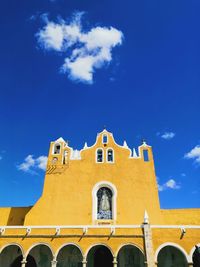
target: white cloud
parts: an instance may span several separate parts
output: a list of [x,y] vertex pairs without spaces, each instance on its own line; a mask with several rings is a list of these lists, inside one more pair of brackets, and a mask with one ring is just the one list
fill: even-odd
[[76,12],[71,21],[67,22],[63,20],[59,20],[57,23],[50,21],[47,18],[45,22],[46,25],[36,34],[38,42],[40,46],[47,50],[54,50],[59,52],[65,55],[64,63],[61,68],[62,73],[68,73],[70,79],[84,82],[89,83],[93,83],[93,75],[96,69],[102,68],[106,64],[110,63],[112,60],[112,50],[115,46],[123,44],[122,43],[123,36],[122,32],[112,27],[93,27],[87,32],[82,29],[83,27],[81,23],[83,12]]
[[195,146],[190,152],[189,152],[184,155],[185,158],[188,159],[194,159],[195,163],[200,164],[200,145]]
[[173,132],[166,132],[162,134],[161,133],[161,138],[166,139],[164,140],[169,140],[175,137],[175,133]]
[[171,189],[176,190],[181,188],[181,186],[177,184],[177,182],[173,179],[169,179],[167,182],[161,185],[158,183],[158,189],[159,191],[163,191],[169,189]]
[[50,22],[45,26],[44,30],[41,30],[38,35],[38,40],[41,45],[46,49],[52,49],[58,51],[60,51],[62,47],[63,43],[63,37],[64,39],[62,27],[59,26],[61,25],[58,25],[52,22]]
[[36,166],[40,169],[45,171],[46,169],[47,161],[47,157],[45,156],[38,156],[40,157],[36,158],[35,163],[36,161]]
[[45,171],[46,170],[47,158],[46,156],[39,156],[38,158],[34,158],[33,155],[28,155],[24,160],[24,162],[17,166],[18,170],[25,171],[23,172],[28,172],[33,174],[37,174],[37,172],[36,171],[40,169],[41,170]]

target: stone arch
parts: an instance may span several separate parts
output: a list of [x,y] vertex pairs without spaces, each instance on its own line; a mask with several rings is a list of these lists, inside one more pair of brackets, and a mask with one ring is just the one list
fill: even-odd
[[68,243],[61,246],[56,253],[55,257],[57,262],[57,266],[60,267],[82,267],[83,255],[82,251],[78,245],[72,243]]
[[95,244],[88,249],[86,255],[87,267],[113,267],[113,253],[109,246],[108,246],[104,244]]
[[0,250],[0,266],[7,267],[21,267],[21,262],[23,258],[24,253],[22,248],[19,244],[13,243],[6,245]]
[[87,249],[87,250],[84,256],[84,258],[87,258],[89,252],[93,247],[98,246],[104,246],[109,249],[113,257],[114,257],[114,253],[111,247],[109,246],[105,243],[97,243],[92,245]]
[[125,246],[129,246],[127,245],[133,246],[140,250],[143,255],[144,253],[144,252],[141,247],[134,243],[130,242],[122,244],[121,244],[117,249],[115,254],[116,258],[120,250],[121,249]]
[[64,244],[60,246],[57,250],[55,254],[55,259],[56,259],[60,250],[64,247],[69,245],[76,246],[80,251],[83,258],[84,256],[84,254],[82,249],[78,244],[74,243],[64,243]]
[[27,264],[26,262],[26,267],[51,267],[51,261],[53,260],[54,254],[51,248],[48,244],[44,243],[37,243],[30,247],[29,249],[26,253],[26,258]]
[[145,267],[145,258],[144,253],[141,249],[141,248],[131,243],[121,245],[117,252],[117,257],[118,267],[123,267],[128,266],[126,267],[132,266]]
[[155,256],[155,260],[157,263],[158,267],[172,266],[177,267],[187,267],[188,265],[188,256],[184,249],[179,245],[175,243],[168,242],[161,245],[156,251]]

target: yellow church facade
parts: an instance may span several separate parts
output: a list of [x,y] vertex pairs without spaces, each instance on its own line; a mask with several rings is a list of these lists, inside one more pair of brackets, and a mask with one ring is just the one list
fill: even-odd
[[160,208],[153,156],[151,147],[144,142],[137,150],[130,150],[125,141],[122,146],[116,143],[112,134],[105,129],[97,135],[95,144],[89,148],[86,143],[82,150],[73,150],[66,141],[61,138],[50,144],[47,166],[42,195],[34,206],[21,208],[0,208],[0,267],[142,267],[146,266],[175,267],[197,266],[194,262],[194,252],[200,244],[200,209],[183,209],[165,210]]

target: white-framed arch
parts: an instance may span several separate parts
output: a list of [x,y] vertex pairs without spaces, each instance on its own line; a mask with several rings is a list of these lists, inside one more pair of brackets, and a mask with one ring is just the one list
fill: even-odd
[[192,247],[192,248],[188,257],[189,262],[192,262],[192,257],[195,250],[195,246],[196,246],[200,247],[200,243],[196,244]]
[[116,220],[117,212],[117,190],[115,186],[115,185],[108,181],[100,181],[93,187],[92,194],[92,218],[94,221],[97,220],[97,204],[98,206],[97,194],[98,190],[103,187],[106,187],[110,189],[112,193],[112,220]]
[[[108,147],[106,150],[106,163],[111,163],[111,164],[115,163],[115,152],[113,148],[112,147]],[[112,151],[112,156],[113,160],[112,161],[108,161],[108,154],[109,150]]]
[[43,245],[44,246],[48,247],[50,249],[52,256],[52,260],[54,258],[55,254],[52,248],[48,243],[44,242],[37,242],[39,243],[35,243],[26,251],[25,256],[25,260],[27,258],[32,249],[36,248],[35,247]]
[[157,249],[155,253],[155,257],[154,259],[157,264],[158,260],[158,255],[161,250],[165,247],[169,246],[177,248],[178,250],[182,252],[185,257],[185,258],[188,264],[189,260],[189,257],[185,250],[179,245],[175,243],[171,242],[166,242],[162,244],[161,244]]
[[[98,147],[95,151],[95,162],[99,164],[100,164],[104,163],[105,159],[104,150],[102,147]],[[101,151],[102,153],[102,161],[98,161],[98,151]]]
[[[60,155],[61,151],[61,147],[62,147],[60,142],[56,141],[53,145],[52,150],[52,155]],[[56,146],[59,146],[59,153],[55,153],[56,149]]]
[[114,255],[115,256],[113,251],[112,248],[105,243],[95,243],[93,244],[87,249],[85,253],[84,258],[87,259],[89,253],[92,249],[93,248],[97,246],[103,246],[107,248],[111,253],[114,259]]
[[[107,144],[108,142],[108,136],[107,132],[106,132],[102,134],[102,144]],[[105,138],[107,139],[104,139]]]
[[74,246],[78,248],[82,256],[83,259],[84,255],[82,248],[77,244],[72,242],[68,243],[65,243],[60,246],[57,250],[55,254],[55,259],[57,259],[59,253],[62,249],[63,248],[69,246]]
[[140,250],[140,251],[143,255],[145,258],[145,252],[142,250],[143,249],[134,243],[128,242],[130,243],[125,243],[120,245],[117,249],[115,255],[117,257],[121,249],[125,247],[126,246],[131,246],[135,247]]
[[16,246],[20,248],[22,255],[23,259],[24,258],[25,252],[23,248],[20,244],[13,242],[8,244],[7,244],[1,247],[0,248],[0,255],[2,253],[4,249],[10,246]]

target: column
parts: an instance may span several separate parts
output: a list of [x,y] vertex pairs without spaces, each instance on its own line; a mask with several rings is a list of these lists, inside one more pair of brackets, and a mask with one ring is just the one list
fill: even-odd
[[86,267],[87,265],[87,261],[85,257],[84,256],[82,263],[82,267]]
[[113,257],[113,267],[117,267],[117,262],[118,264],[117,260],[117,257]]
[[54,258],[51,262],[51,267],[56,267],[57,266],[57,262]]
[[193,263],[191,262],[189,262],[188,265],[188,267],[193,267]]
[[25,258],[23,258],[23,260],[21,262],[21,267],[25,267],[27,262]]
[[152,239],[152,234],[151,229],[149,223],[144,223],[143,226],[144,241],[146,254],[146,266],[149,267],[155,267],[156,265],[154,261],[154,255]]

